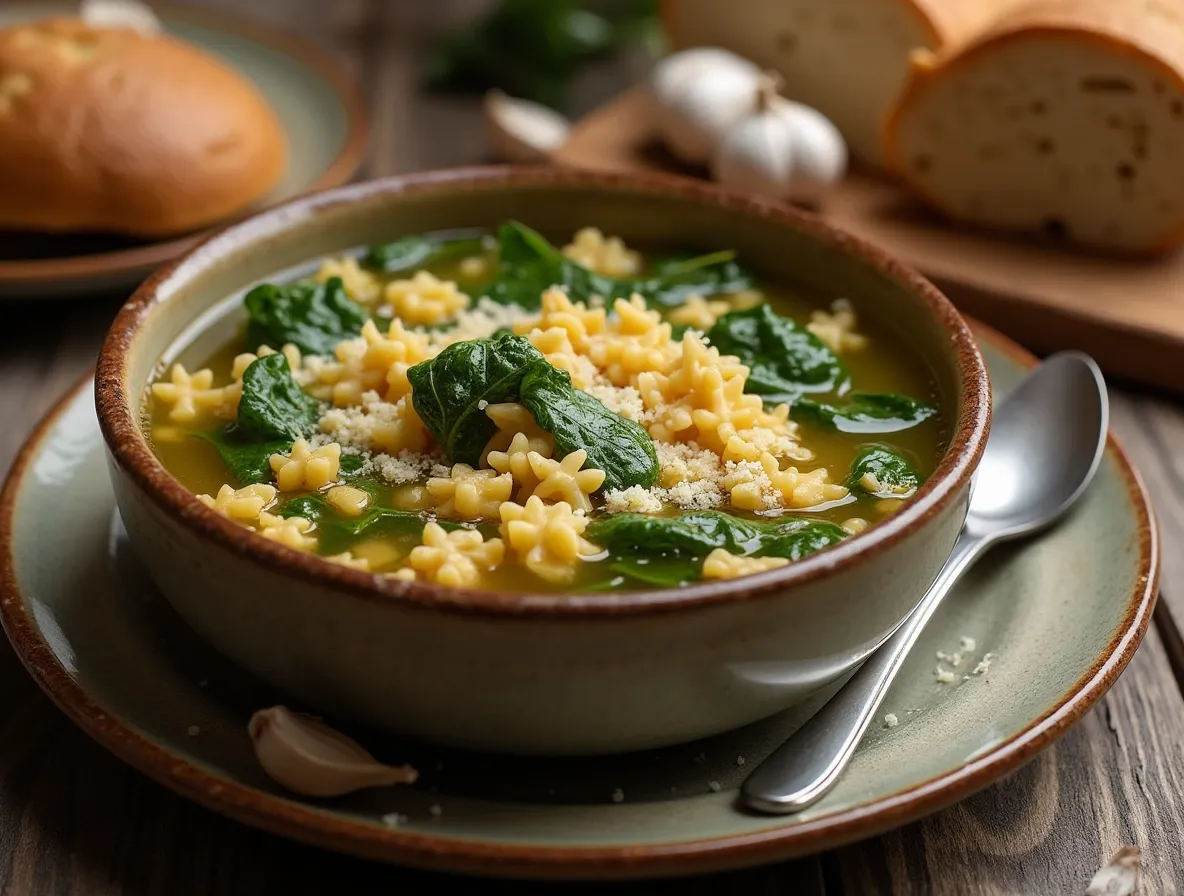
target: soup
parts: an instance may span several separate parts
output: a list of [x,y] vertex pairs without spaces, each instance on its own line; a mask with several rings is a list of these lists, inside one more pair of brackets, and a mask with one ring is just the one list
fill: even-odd
[[414,236],[323,262],[313,278],[254,287],[243,299],[247,325],[194,373],[175,363],[150,387],[145,407],[153,446],[163,464],[207,506],[269,539],[368,572],[453,586],[525,591],[583,591],[675,586],[703,579],[730,578],[784,566],[860,533],[896,512],[930,475],[948,440],[930,371],[895,334],[842,297],[806,295],[783,284],[761,282],[732,252],[644,254],[589,227],[561,248],[513,220],[489,235]]

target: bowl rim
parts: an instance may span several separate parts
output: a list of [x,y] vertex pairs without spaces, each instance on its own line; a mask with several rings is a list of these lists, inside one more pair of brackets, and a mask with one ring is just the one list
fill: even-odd
[[[793,588],[845,570],[915,534],[968,484],[985,447],[991,416],[991,389],[985,362],[969,329],[948,299],[919,273],[874,246],[787,204],[738,193],[686,178],[665,175],[604,173],[539,166],[476,166],[394,176],[306,194],[220,229],[187,253],[156,271],[134,292],[115,317],[100,351],[95,378],[95,401],[100,426],[112,461],[156,506],[198,536],[286,578],[297,578],[355,598],[392,606],[507,617],[621,618],[776,596]],[[359,571],[263,538],[201,504],[157,459],[141,429],[141,393],[131,393],[127,379],[129,355],[141,326],[166,303],[173,291],[218,264],[222,254],[269,241],[322,212],[365,201],[468,191],[549,187],[626,192],[719,207],[764,219],[772,226],[792,229],[856,256],[882,276],[901,284],[918,296],[950,337],[958,382],[957,416],[948,447],[933,474],[899,512],[859,535],[784,567],[735,579],[700,582],[685,587],[592,593],[504,591],[450,587]]]

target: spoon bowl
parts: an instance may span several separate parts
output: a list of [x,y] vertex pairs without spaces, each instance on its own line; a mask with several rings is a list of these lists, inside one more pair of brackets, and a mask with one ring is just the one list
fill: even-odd
[[1066,352],[1052,356],[1030,374],[998,405],[984,454],[974,478],[969,508],[961,534],[939,575],[901,626],[856,672],[836,696],[758,766],[741,788],[741,801],[752,810],[773,814],[798,812],[820,799],[838,780],[906,658],[938,606],[973,562],[993,543],[1035,533],[1056,521],[1078,500],[1095,475],[1104,451],[1108,424],[1108,402],[1103,376],[1094,361],[1082,353]]
[[995,541],[1031,533],[1047,526],[1070,508],[1088,485],[1102,459],[1108,425],[1108,405],[1103,377],[1094,360],[1079,352],[1065,352],[1052,356],[1010,394],[994,420],[984,456],[978,469],[963,535]]

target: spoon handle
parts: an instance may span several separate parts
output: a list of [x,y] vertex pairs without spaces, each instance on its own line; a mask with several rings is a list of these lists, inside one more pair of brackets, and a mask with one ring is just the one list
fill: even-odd
[[820,799],[840,777],[908,654],[939,604],[978,556],[987,541],[964,532],[932,585],[915,608],[893,635],[868,658],[847,683],[828,703],[760,764],[741,787],[741,799],[751,809],[770,814],[788,814],[800,811]]

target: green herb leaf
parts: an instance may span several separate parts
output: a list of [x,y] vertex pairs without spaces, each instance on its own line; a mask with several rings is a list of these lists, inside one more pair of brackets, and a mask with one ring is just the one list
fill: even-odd
[[710,342],[724,354],[735,355],[751,369],[744,391],[761,395],[767,403],[791,402],[803,393],[841,392],[849,384],[849,376],[843,363],[821,340],[789,318],[776,314],[765,304],[747,310],[730,312],[718,319],[707,335]]
[[539,233],[514,220],[499,227],[499,273],[487,292],[491,299],[503,304],[515,304],[527,309],[538,309],[542,292],[553,286],[563,287],[574,301],[586,301],[596,294],[610,300],[638,293],[652,306],[673,307],[681,304],[692,294],[708,296],[752,288],[754,279],[734,261],[735,252],[725,251],[669,263],[648,277],[634,278],[613,278],[602,276],[568,259]]
[[[372,505],[361,517],[346,517],[330,506],[322,497],[315,495],[304,495],[289,500],[278,509],[279,515],[287,518],[299,516],[316,523],[320,554],[333,555],[349,550],[360,540],[378,535],[399,536],[419,536],[428,520],[420,513]],[[444,529],[451,530],[463,528],[458,524],[447,521],[437,521]]]
[[406,237],[390,242],[369,247],[361,262],[364,266],[387,273],[396,273],[423,266],[434,261],[464,255],[480,255],[485,251],[482,239],[478,237],[442,240],[416,235]]
[[561,457],[581,449],[587,452],[586,467],[603,470],[606,475],[603,488],[611,490],[637,485],[649,486],[657,481],[659,467],[653,441],[644,428],[612,411],[596,398],[572,387],[569,373],[547,364],[544,357],[544,365],[537,365],[526,373],[520,388],[520,398],[540,427],[552,435]]
[[340,341],[359,335],[367,317],[366,312],[347,297],[340,278],[332,277],[323,284],[305,280],[281,286],[265,283],[251,289],[243,299],[250,319],[247,334],[250,350],[265,344],[277,349],[287,343],[293,343],[306,354],[331,355]]
[[493,422],[486,416],[482,402],[489,404],[516,400],[525,372],[540,364],[551,369],[545,357],[522,336],[505,335],[497,339],[482,339],[456,343],[446,348],[435,357],[411,367],[407,374],[412,387],[412,400],[417,414],[451,460],[476,466],[482,452],[495,430]]
[[256,359],[244,371],[242,393],[237,412],[237,431],[245,441],[261,442],[288,439],[288,443],[304,434],[317,421],[319,403],[301,390],[292,377],[287,359],[281,352]]
[[588,527],[587,538],[608,550],[613,557],[611,570],[649,584],[674,585],[699,579],[704,557],[718,547],[736,555],[783,557],[792,561],[842,541],[846,536],[841,528],[828,522],[795,518],[780,518],[768,521],[748,520],[717,511],[686,512],[676,517],[657,517],[645,514],[618,513],[597,520]]
[[837,406],[803,398],[791,404],[791,416],[796,420],[846,433],[875,434],[891,433],[911,428],[934,416],[937,409],[909,397],[892,393],[865,393],[853,392],[845,405]]
[[194,436],[210,443],[216,448],[223,462],[240,484],[270,483],[274,477],[269,462],[271,454],[290,452],[292,440],[287,438],[260,442],[244,439],[235,426],[231,425],[224,428],[205,432],[193,433]]
[[[849,489],[884,498],[902,498],[912,494],[920,486],[921,478],[911,467],[905,458],[890,450],[879,446],[872,446],[861,452],[852,463],[846,483]],[[870,491],[864,481],[869,472],[880,486]]]

